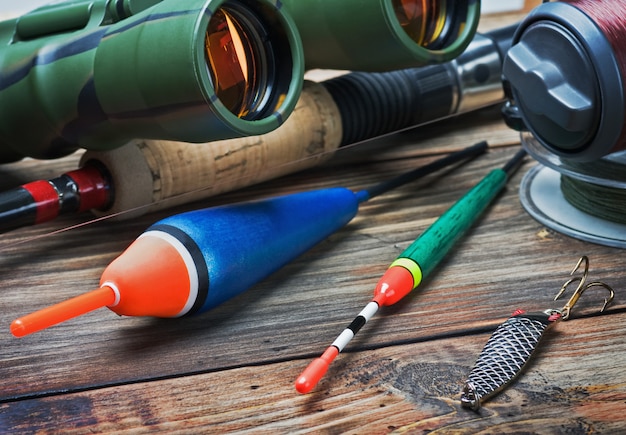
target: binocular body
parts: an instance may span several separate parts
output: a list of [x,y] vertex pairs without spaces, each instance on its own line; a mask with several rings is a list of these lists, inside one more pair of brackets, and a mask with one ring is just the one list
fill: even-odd
[[265,134],[279,127],[294,109],[302,88],[305,68],[346,69],[356,71],[386,71],[447,62],[459,56],[473,39],[480,15],[480,0],[440,0],[426,3],[416,0],[344,0],[340,2],[325,0],[68,0],[41,7],[14,19],[0,22],[0,163],[15,161],[27,156],[42,159],[58,158],[80,148],[101,151],[117,148],[136,138],[198,143]]
[[191,142],[203,142],[266,133],[278,127],[293,109],[301,91],[304,69],[301,39],[291,18],[271,0],[75,0],[44,6],[18,18],[0,23],[0,162],[10,162],[26,156],[45,159],[63,156],[79,148],[98,150],[111,149],[122,145],[134,138],[153,138]]
[[455,0],[439,0],[428,2],[413,0],[282,0],[284,6],[295,21],[303,42],[306,68],[324,68],[374,72],[388,71],[441,63],[452,60],[463,52],[474,36],[480,17],[480,0],[459,1]]

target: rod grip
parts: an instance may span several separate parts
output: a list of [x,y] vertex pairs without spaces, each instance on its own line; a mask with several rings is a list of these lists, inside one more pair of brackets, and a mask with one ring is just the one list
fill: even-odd
[[431,66],[378,73],[354,72],[336,77],[323,83],[331,94],[341,113],[343,129],[342,145],[351,144],[448,116],[454,111],[458,90],[457,80],[451,64]]
[[314,166],[331,157],[340,144],[343,132],[339,110],[332,97],[322,84],[306,81],[303,91],[293,112],[281,127],[267,134],[200,144],[153,140],[134,141],[121,148],[105,152],[88,151],[82,156],[81,165],[93,159],[104,165],[111,175],[114,194],[113,204],[105,211],[93,211],[98,215],[112,214],[124,211],[134,210],[118,216],[125,219],[208,197],[254,184]]

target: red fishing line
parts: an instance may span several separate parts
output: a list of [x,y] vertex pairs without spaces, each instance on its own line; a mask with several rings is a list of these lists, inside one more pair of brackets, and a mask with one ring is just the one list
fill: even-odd
[[[626,1],[622,0],[567,0],[566,2],[579,9],[591,18],[597,25],[612,47],[615,58],[619,68],[624,85],[625,101],[626,99]],[[620,150],[626,148],[626,128],[623,128],[616,148]],[[624,121],[624,126],[626,126],[626,115]]]
[[521,23],[503,62],[503,76],[510,88],[511,95],[523,124],[544,148],[562,157],[589,162],[626,148],[626,50],[623,43],[626,37],[626,2],[622,0],[566,0],[543,3],[532,11]]

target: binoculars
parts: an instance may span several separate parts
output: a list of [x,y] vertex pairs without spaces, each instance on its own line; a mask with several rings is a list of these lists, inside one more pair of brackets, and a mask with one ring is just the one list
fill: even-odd
[[452,60],[462,53],[474,36],[480,15],[480,1],[428,0],[281,0],[295,21],[303,43],[306,68],[324,68],[363,71],[385,71],[403,69],[444,62]]
[[0,161],[11,161],[27,156],[38,158],[57,158],[81,148],[98,150],[116,148],[135,138],[154,138],[192,142],[201,142],[264,133],[279,126],[295,105],[301,90],[303,73],[302,45],[293,20],[268,0],[211,1],[203,0],[76,0],[44,6],[16,19],[0,23]]
[[197,143],[264,134],[279,127],[292,112],[301,92],[306,68],[324,68],[377,71],[439,63],[450,60],[462,52],[474,36],[480,13],[480,1],[356,0],[148,0],[70,0],[41,7],[12,20],[0,21],[0,163],[15,161],[27,156],[40,159],[58,158],[79,149],[106,150],[121,146],[133,139],[157,139]]

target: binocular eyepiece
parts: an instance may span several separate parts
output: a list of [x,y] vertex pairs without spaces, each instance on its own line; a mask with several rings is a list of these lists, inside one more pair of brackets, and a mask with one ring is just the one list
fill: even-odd
[[294,22],[276,3],[269,0],[74,0],[42,7],[18,18],[0,23],[0,162],[14,161],[26,156],[38,158],[56,158],[80,148],[99,150],[115,148],[134,138],[151,138],[191,142],[204,142],[266,133],[278,127],[293,110],[302,89],[304,70],[302,44]]
[[417,67],[429,64],[441,63],[452,60],[463,52],[474,36],[480,16],[480,0],[459,1],[452,0],[281,0],[295,21],[303,42],[306,68],[324,68],[360,71],[385,71]]

